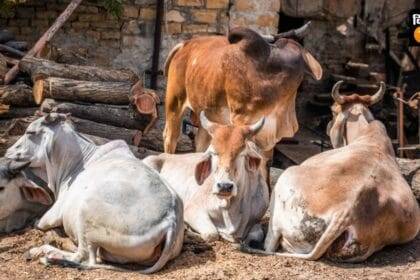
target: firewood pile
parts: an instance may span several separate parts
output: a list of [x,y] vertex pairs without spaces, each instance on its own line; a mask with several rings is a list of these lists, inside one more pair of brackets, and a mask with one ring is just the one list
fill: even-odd
[[[61,64],[48,60],[31,56],[25,56],[19,62],[19,75],[27,75],[27,83],[20,80],[14,84],[0,85],[0,106],[2,110],[0,114],[0,155],[4,154],[5,150],[16,141],[30,122],[40,113],[57,112],[71,114],[76,129],[80,132],[88,135],[94,142],[102,144],[110,140],[121,139],[127,142],[140,158],[156,151],[163,151],[163,139],[162,134],[164,122],[164,112],[162,99],[157,92],[143,87],[141,80],[131,71],[110,69],[88,66]],[[179,152],[193,151],[192,142],[187,136],[181,136],[179,144]]]

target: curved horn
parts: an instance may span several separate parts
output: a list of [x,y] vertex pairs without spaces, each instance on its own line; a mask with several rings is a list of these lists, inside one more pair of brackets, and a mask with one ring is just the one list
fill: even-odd
[[379,89],[375,94],[371,96],[370,100],[372,105],[378,102],[382,99],[384,95],[386,90],[386,86],[384,82],[381,81],[380,84]]
[[203,110],[200,114],[200,121],[201,125],[206,131],[210,132],[212,129],[216,124],[208,119],[206,116],[204,111]]
[[343,80],[340,80],[333,86],[331,94],[334,101],[338,103],[339,104],[344,104],[345,102],[344,98],[343,97],[339,92],[339,90],[341,86],[344,82]]
[[251,125],[247,126],[249,127],[249,135],[253,135],[252,136],[258,133],[263,126],[265,122],[265,117],[263,117],[255,123]]
[[299,39],[303,39],[303,37],[307,34],[309,26],[312,24],[309,20],[306,24],[299,28],[295,29],[285,32],[274,35],[275,40],[277,40],[281,38],[286,38],[295,37]]

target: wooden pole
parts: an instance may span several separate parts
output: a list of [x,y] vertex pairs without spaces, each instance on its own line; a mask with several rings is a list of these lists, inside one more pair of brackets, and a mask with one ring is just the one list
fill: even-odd
[[402,87],[404,88],[399,88],[398,91],[398,96],[399,100],[397,101],[398,103],[397,122],[398,120],[398,131],[397,131],[399,147],[399,157],[403,157],[404,156],[404,152],[402,148],[404,147],[404,105],[402,101],[400,100],[404,100],[404,96],[405,86]]
[[[55,34],[62,26],[68,19],[83,0],[72,0],[64,11],[60,15],[53,24],[42,36],[35,44],[26,54],[25,56],[33,56],[39,53],[52,38]],[[16,76],[19,71],[18,64],[11,68],[5,76],[4,84],[9,84]]]

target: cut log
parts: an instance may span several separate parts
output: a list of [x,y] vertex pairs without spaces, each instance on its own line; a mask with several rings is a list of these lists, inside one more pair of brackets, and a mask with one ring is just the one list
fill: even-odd
[[31,116],[33,116],[35,112],[40,108],[36,107],[29,107],[25,108],[15,107],[13,108],[9,108],[9,109],[6,113],[0,114],[0,119],[6,119],[21,118]]
[[129,108],[129,106],[121,106],[101,104],[78,104],[66,102],[61,102],[51,99],[45,99],[41,106],[41,111],[47,113],[53,111],[61,113],[70,113],[72,116],[97,122],[120,127],[142,130],[146,127],[151,118],[144,115],[134,114]]
[[1,30],[0,31],[0,44],[5,43],[9,41],[14,40],[14,37],[13,33],[8,30],[3,29]]
[[7,60],[6,57],[1,54],[0,55],[0,84],[2,84],[5,76],[8,70],[7,64]]
[[0,86],[0,103],[20,107],[33,107],[36,105],[32,95],[32,89],[28,85],[24,84],[16,84],[14,85],[8,85]]
[[[149,130],[146,134],[141,136],[140,146],[143,147],[153,150],[161,152],[163,152],[163,137],[162,130],[155,127],[150,129]],[[188,152],[192,152],[194,151],[194,147],[192,141],[185,135],[181,134],[179,140],[178,138],[177,147],[177,152],[185,153]]]
[[139,78],[132,72],[128,70],[119,70],[102,68],[90,66],[84,66],[65,64],[61,64],[51,61],[30,56],[23,58],[19,64],[19,68],[21,71],[29,73],[35,81],[39,77],[45,78],[50,77],[65,78],[78,80],[91,81],[120,82],[128,82],[135,83]]
[[1,104],[0,105],[0,116],[6,114],[9,110],[10,109],[9,105]]
[[20,58],[24,56],[25,54],[25,53],[21,51],[6,45],[2,44],[0,44],[0,51],[5,52],[6,52],[13,55],[14,56],[16,56]]
[[71,121],[72,120],[77,131],[84,133],[93,135],[113,140],[118,140],[116,139],[124,140],[127,144],[132,145],[134,136],[136,135],[138,131],[130,129],[119,127],[109,125],[95,122],[88,120],[83,119],[74,117],[71,117]]
[[409,184],[417,200],[420,202],[420,159],[417,159],[413,160],[401,158],[397,158],[397,161],[401,171],[403,175]]
[[[114,140],[119,139],[126,141],[129,145],[133,145],[133,141],[138,132],[137,130],[130,129],[108,125],[87,120],[78,118],[72,117],[76,130],[80,131],[80,132]],[[163,151],[163,142],[162,131],[157,129],[151,129],[147,134],[142,136],[140,146],[149,149],[156,151]],[[178,143],[178,148],[177,146],[179,152],[191,152],[193,149],[191,141],[185,136],[183,134]]]
[[123,105],[129,104],[129,96],[131,83],[127,82],[101,82],[81,81],[69,79],[49,77],[51,78],[38,80],[39,86],[42,86],[42,96],[38,96],[40,90],[32,93],[37,94],[34,97],[38,102],[44,98],[53,98],[58,100],[77,101],[81,102],[100,103]]
[[[55,34],[68,19],[74,11],[79,5],[83,0],[72,0],[68,5],[65,10],[61,13],[54,23],[42,36],[35,44],[32,49],[27,52],[26,56],[32,56],[36,55],[41,52],[47,43],[52,39]],[[16,76],[19,71],[18,65],[14,65],[6,75],[4,82],[6,84],[10,83]]]
[[24,51],[28,49],[28,43],[24,41],[9,41],[5,43],[5,45],[17,50],[22,51]]

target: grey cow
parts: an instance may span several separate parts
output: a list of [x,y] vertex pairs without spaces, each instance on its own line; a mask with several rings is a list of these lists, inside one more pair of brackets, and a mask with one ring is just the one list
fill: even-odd
[[137,263],[151,266],[139,272],[144,273],[152,273],[159,270],[171,259],[179,255],[182,247],[184,230],[182,202],[154,170],[148,167],[134,156],[124,141],[113,141],[101,146],[97,146],[75,131],[67,115],[51,113],[32,122],[23,135],[6,153],[6,157],[18,161],[31,161],[31,167],[37,167],[46,170],[49,186],[56,197],[55,203],[38,222],[37,227],[42,230],[63,226],[66,234],[78,245],[76,252],[63,251],[49,245],[33,248],[29,252],[29,256],[33,258],[42,257],[41,261],[48,263],[70,264],[83,268],[103,268],[116,269],[116,267],[97,263],[97,258],[115,263]]
[[[44,195],[45,191],[39,186],[25,177],[22,172],[28,165],[30,163],[12,161],[2,158],[0,161],[0,234],[6,234],[23,228],[30,222],[43,213],[52,202],[51,198],[48,194]],[[41,199],[38,199],[41,203],[35,201],[36,196]]]

